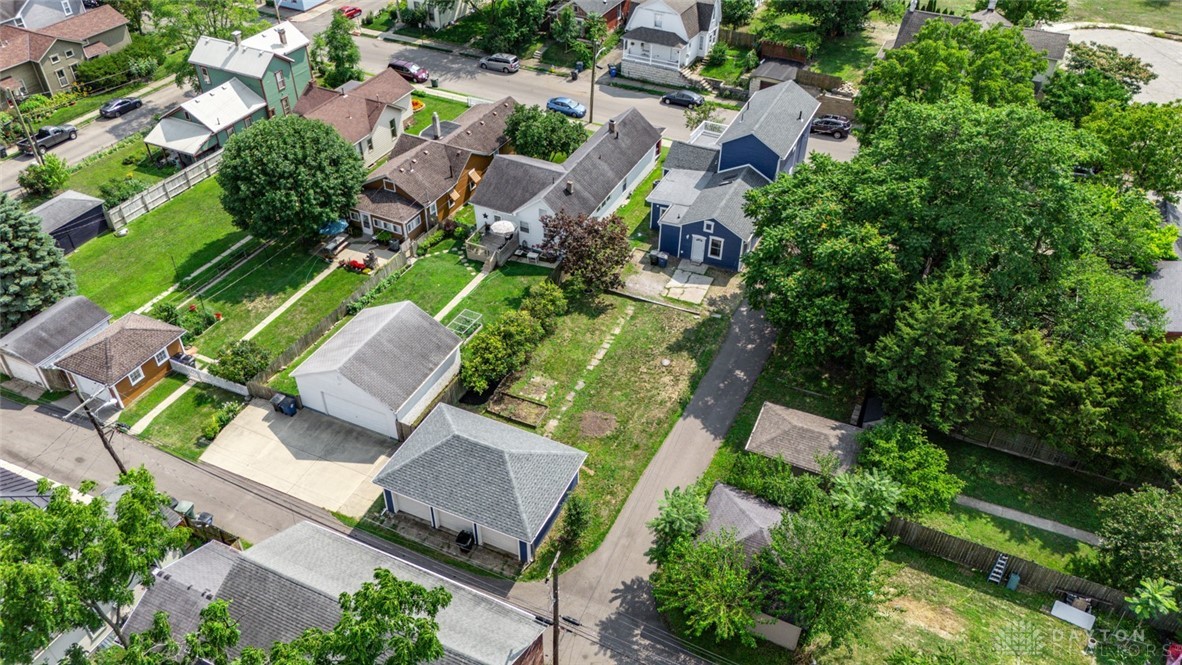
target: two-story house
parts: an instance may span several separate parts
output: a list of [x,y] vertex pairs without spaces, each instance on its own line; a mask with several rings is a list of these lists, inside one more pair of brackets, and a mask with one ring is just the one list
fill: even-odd
[[542,246],[546,238],[542,219],[559,212],[597,217],[611,214],[653,168],[660,153],[662,129],[654,126],[636,109],[632,108],[612,118],[561,164],[517,155],[497,155],[472,199],[477,227],[482,230],[500,220],[508,220],[515,228],[515,235],[522,247]]
[[393,70],[386,70],[362,83],[351,81],[335,91],[310,83],[294,107],[294,112],[304,117],[321,121],[334,127],[341,136],[357,150],[368,169],[392,151],[395,138],[402,134],[404,124],[409,120],[412,114],[411,98],[412,86]]
[[451,217],[468,202],[496,155],[509,148],[505,130],[506,120],[517,104],[513,98],[507,97],[495,102],[475,105],[451,122],[442,122],[438,118],[418,136],[403,134],[396,140],[388,162],[373,173],[364,184],[350,218],[367,236],[385,231],[400,239],[412,239],[433,228],[440,221]]
[[200,88],[203,93],[222,85],[231,78],[239,80],[267,103],[268,117],[291,114],[300,95],[312,79],[308,49],[309,39],[289,22],[286,21],[246,39],[236,32],[232,41],[203,36],[197,43],[188,61],[195,67]]
[[427,12],[427,25],[435,30],[441,29],[470,14],[483,5],[489,0],[452,0],[448,2],[439,2],[439,0],[407,0],[407,9],[417,11],[424,8]]
[[75,82],[77,64],[125,48],[131,41],[126,18],[110,6],[104,5],[97,8],[36,29],[16,27],[11,21],[0,26],[0,86],[11,91],[18,97],[36,94],[52,94],[70,88]]
[[666,158],[664,176],[645,199],[650,205],[650,228],[659,231],[658,249],[680,258],[733,271],[739,271],[743,258],[756,242],[754,223],[742,212],[747,191],[765,185],[783,173],[789,173],[807,157],[809,129],[820,103],[794,82],[786,82],[755,92],[729,126],[708,122],[693,131],[690,142],[674,142]]
[[84,13],[88,10],[82,0],[0,0],[0,25],[9,25],[30,30],[36,30]]
[[707,55],[718,39],[721,16],[721,0],[648,0],[633,9],[622,38],[623,49],[622,72],[627,77],[675,86],[687,85],[680,71]]

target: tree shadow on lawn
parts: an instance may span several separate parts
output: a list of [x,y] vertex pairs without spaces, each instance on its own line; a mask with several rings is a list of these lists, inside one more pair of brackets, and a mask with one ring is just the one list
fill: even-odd
[[[1070,574],[1082,577],[1094,572],[1095,562],[1094,556],[1088,545],[1067,536],[1055,533],[972,509],[953,505],[946,518],[961,529],[949,529],[936,525],[932,527],[945,532],[958,531],[950,534],[970,541],[975,541],[972,521],[983,522],[1003,535],[1008,543],[1012,543],[1015,547],[1007,547],[1005,543],[991,543],[986,546],[1052,569],[1061,569]],[[1035,553],[1018,549],[1036,547],[1061,559],[1063,563],[1038,560]]]

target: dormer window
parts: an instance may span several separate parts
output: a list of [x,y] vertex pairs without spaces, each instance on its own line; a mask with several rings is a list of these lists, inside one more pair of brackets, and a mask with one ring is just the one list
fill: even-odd
[[664,26],[662,26],[663,15],[660,13],[653,13],[653,22],[654,28],[660,29]]
[[66,16],[70,16],[74,14],[71,0],[62,0],[61,4],[63,12]]

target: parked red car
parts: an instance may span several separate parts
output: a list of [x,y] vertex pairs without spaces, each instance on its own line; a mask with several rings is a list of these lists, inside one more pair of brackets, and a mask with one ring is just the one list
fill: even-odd
[[359,17],[363,14],[363,10],[359,7],[346,5],[347,6],[342,6],[336,10],[349,19],[355,19]]

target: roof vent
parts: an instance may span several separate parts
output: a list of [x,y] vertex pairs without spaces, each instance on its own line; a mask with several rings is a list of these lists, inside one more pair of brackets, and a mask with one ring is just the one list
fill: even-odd
[[277,29],[277,33],[279,38],[280,43],[283,45],[287,45],[287,40],[285,28],[281,27]]
[[798,115],[798,120],[803,120],[803,111],[801,110]]
[[613,118],[608,121],[608,131],[613,137],[618,138],[619,134],[617,130],[616,122]]
[[236,47],[240,48],[242,45],[242,30],[236,30],[232,32],[232,36]]
[[574,180],[566,180],[565,193],[568,195],[573,195],[574,191]]

